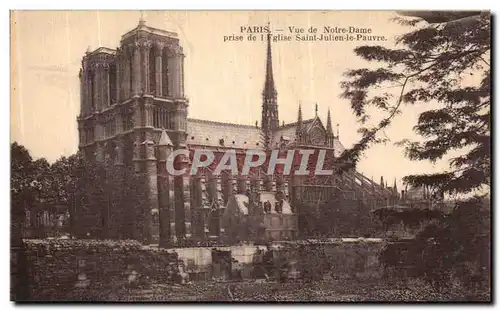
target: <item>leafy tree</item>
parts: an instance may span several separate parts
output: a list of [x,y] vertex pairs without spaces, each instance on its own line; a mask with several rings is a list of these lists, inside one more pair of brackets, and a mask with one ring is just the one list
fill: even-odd
[[50,200],[50,194],[46,190],[50,182],[50,166],[46,159],[42,158],[34,161],[26,148],[16,142],[11,144],[11,216],[16,217],[16,222],[23,223],[26,210],[30,210],[34,215],[37,212],[38,202]]
[[33,159],[26,148],[14,142],[11,146],[11,195],[12,203],[11,207],[18,211],[19,208],[24,208],[23,203],[30,203],[34,201],[33,192],[34,184],[34,170]]
[[111,163],[101,163],[87,159],[79,153],[68,157],[61,157],[51,165],[43,158],[34,161],[26,148],[14,142],[11,146],[11,195],[12,199],[11,214],[19,224],[25,221],[25,209],[30,209],[33,214],[37,214],[37,206],[44,202],[51,204],[55,203],[68,206],[70,217],[70,232],[78,238],[124,238],[145,241],[149,239],[143,230],[143,223],[150,212],[143,208],[147,189],[144,179],[137,175],[132,168],[119,167]]
[[61,179],[60,189],[63,194],[68,196],[71,222],[71,231],[76,237],[83,238],[87,237],[96,238],[102,235],[102,203],[104,179],[102,172],[103,169],[99,164],[88,161],[79,155],[72,167],[69,163],[65,161],[61,163],[60,170],[62,172],[68,171],[68,175],[74,178]]
[[[479,190],[489,191],[491,179],[490,144],[491,119],[490,108],[490,35],[490,14],[482,12],[438,12],[432,13],[404,12],[405,18],[397,17],[395,21],[408,26],[412,29],[399,37],[394,48],[379,46],[362,46],[355,49],[355,53],[365,60],[380,65],[375,69],[356,69],[346,72],[346,81],[342,82],[343,97],[349,100],[353,111],[359,119],[361,140],[341,156],[342,163],[350,163],[343,168],[348,169],[356,164],[365,150],[382,139],[380,132],[389,126],[392,120],[408,105],[427,105],[427,109],[419,115],[414,131],[422,137],[420,141],[404,140],[398,144],[405,148],[406,156],[412,160],[428,160],[434,162],[450,156],[449,170],[437,173],[405,176],[404,181],[413,186],[426,186],[435,194],[446,193],[452,195],[469,195]],[[438,273],[429,268],[421,271],[434,271],[434,275],[443,275],[443,280],[451,275],[459,262],[479,262],[479,258],[468,250],[475,248],[468,242],[489,236],[489,232],[478,232],[477,227],[483,224],[482,219],[470,220],[474,214],[489,218],[488,208],[480,198],[461,200],[452,215],[446,217],[435,227],[427,226],[417,240],[426,245],[418,250],[425,255],[423,262],[430,265],[439,260],[443,264]],[[374,126],[367,126],[373,108],[384,113],[384,117]],[[451,243],[447,234],[452,234],[456,241]],[[395,94],[386,91],[396,89]]]
[[82,165],[81,161],[84,161],[79,154],[75,154],[68,157],[62,157],[52,164],[50,168],[50,172],[52,177],[51,184],[51,191],[55,201],[59,203],[65,204],[69,204],[75,191],[76,187],[76,181],[78,177],[77,175],[79,166]]
[[134,172],[133,168],[121,167],[116,166],[111,163],[101,163],[89,160],[77,155],[69,158],[61,164],[63,172],[67,171],[69,178],[64,179],[63,183],[58,186],[69,198],[73,231],[76,236],[83,238],[135,239],[142,242],[148,239],[145,235],[143,223],[147,212],[144,208],[146,190],[144,180]]
[[36,202],[40,195],[41,185],[43,185],[47,170],[48,164],[45,159],[34,161],[26,148],[16,142],[11,144],[11,248],[11,299],[18,301],[23,301],[29,298],[28,283],[28,271],[27,259],[24,250],[24,244],[22,238],[22,224],[25,219],[25,211],[34,207]]
[[46,201],[51,199],[52,193],[46,190],[50,187],[51,181],[51,176],[50,165],[45,158],[41,158],[33,161],[32,165],[33,171],[32,170],[33,176],[32,191],[34,191],[35,200],[36,199],[39,201]]
[[474,19],[482,13],[479,11],[401,11],[400,14],[404,16],[415,17],[420,18],[424,20],[429,23],[448,23],[449,25],[453,23],[462,23],[470,19]]
[[[406,181],[415,186],[426,185],[450,193],[463,193],[489,185],[490,171],[490,65],[487,60],[490,50],[490,15],[482,15],[465,23],[451,27],[446,24],[426,24],[416,19],[400,19],[399,21],[417,28],[401,36],[396,42],[402,47],[393,49],[379,46],[362,46],[355,49],[356,54],[366,60],[379,63],[381,67],[374,69],[359,69],[351,70],[346,73],[348,80],[342,83],[344,97],[350,100],[352,109],[359,118],[360,123],[365,124],[370,116],[367,111],[368,107],[373,106],[387,113],[387,117],[381,120],[376,127],[361,127],[362,138],[359,143],[344,153],[343,158],[356,163],[364,150],[377,140],[377,134],[389,125],[393,118],[400,113],[404,105],[430,105],[428,110],[420,114],[418,122],[413,129],[422,136],[424,142],[401,142],[406,148],[406,153],[410,159],[435,161],[441,159],[452,150],[467,150],[463,155],[453,158],[450,162],[451,171],[437,174],[427,175],[407,176]],[[376,91],[385,86],[396,86],[400,88],[396,97],[392,93]],[[464,81],[472,76],[481,80],[476,85],[466,86]],[[433,107],[439,102],[439,108]]]
[[363,237],[377,233],[382,229],[376,218],[371,215],[370,207],[367,203],[360,199],[355,200],[338,195],[332,200],[321,204],[305,203],[301,204],[298,217],[299,225],[299,230],[303,236],[308,237]]
[[423,209],[417,208],[410,208],[398,211],[392,208],[383,207],[378,209],[373,212],[374,216],[379,219],[383,226],[384,231],[388,231],[391,227],[391,226],[396,225],[402,222],[404,226],[408,229],[414,229],[418,228],[421,224],[429,222],[433,220],[443,218],[443,212],[439,210],[432,210],[428,208]]

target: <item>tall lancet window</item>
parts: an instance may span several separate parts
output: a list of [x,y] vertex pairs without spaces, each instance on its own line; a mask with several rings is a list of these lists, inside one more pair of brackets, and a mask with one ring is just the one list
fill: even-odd
[[109,82],[108,89],[110,101],[110,102],[107,104],[112,105],[117,102],[116,101],[116,85],[117,73],[117,69],[116,64],[110,64],[109,71]]
[[162,91],[161,93],[163,97],[165,97],[169,96],[168,82],[170,78],[170,76],[169,78],[170,73],[168,69],[168,57],[167,48],[163,48],[162,59]]
[[133,54],[136,52],[130,51],[128,55],[128,59],[127,63],[129,75],[128,87],[128,91],[129,97],[133,92],[133,77],[134,73],[133,68]]
[[94,111],[96,107],[95,92],[95,73],[94,71],[90,71],[88,77],[90,83],[89,84],[88,94],[89,94],[91,106],[91,111]]
[[156,106],[154,107],[153,108],[153,127],[158,128],[162,127],[161,126],[160,119],[160,109]]
[[80,109],[80,114],[84,114],[82,112],[84,111],[86,107],[85,106],[86,102],[85,95],[85,77],[84,77],[82,69],[81,68],[79,73],[80,89],[80,105],[81,111]]
[[151,48],[149,51],[149,86],[150,94],[155,94],[156,92],[156,63],[155,52],[155,48]]

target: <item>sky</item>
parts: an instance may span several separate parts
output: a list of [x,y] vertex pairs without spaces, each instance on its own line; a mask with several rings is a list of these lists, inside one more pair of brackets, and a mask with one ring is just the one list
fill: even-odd
[[[357,123],[347,100],[340,98],[340,83],[346,70],[374,66],[355,56],[353,49],[360,45],[377,45],[394,46],[395,37],[410,30],[391,21],[396,13],[388,11],[161,11],[144,11],[142,15],[148,26],[177,32],[185,53],[185,92],[190,101],[188,117],[233,123],[250,124],[260,123],[262,89],[264,84],[266,47],[263,41],[224,42],[224,36],[241,35],[241,26],[265,26],[269,22],[272,29],[305,28],[316,27],[320,33],[324,27],[351,27],[371,29],[372,35],[387,37],[387,41],[320,42],[288,41],[274,42],[272,46],[274,75],[277,90],[280,122],[296,122],[299,102],[302,106],[304,120],[314,116],[317,103],[321,119],[326,123],[327,109],[331,110],[334,127],[339,124],[340,141],[348,148],[359,139]],[[141,16],[140,11],[14,11],[11,20],[11,142],[16,141],[26,147],[34,158],[46,157],[51,163],[62,156],[68,156],[77,152],[78,138],[76,118],[79,112],[80,102],[78,73],[83,55],[89,46],[93,50],[101,46],[112,48],[118,47],[122,35],[136,27]],[[428,107],[411,105],[404,110],[384,133],[392,142],[370,148],[358,165],[358,171],[378,182],[382,175],[391,187],[395,178],[400,188],[402,177],[409,174],[441,171],[447,168],[447,161],[435,163],[411,161],[405,158],[402,149],[392,144],[404,138],[416,138],[412,131],[419,113]]]

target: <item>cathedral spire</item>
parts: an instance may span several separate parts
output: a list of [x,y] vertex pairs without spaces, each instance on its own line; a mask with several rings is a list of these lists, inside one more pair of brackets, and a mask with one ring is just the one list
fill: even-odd
[[262,113],[261,126],[263,133],[266,147],[269,147],[269,143],[271,140],[272,134],[279,126],[279,122],[277,102],[277,94],[274,81],[272,63],[271,38],[271,32],[269,32],[267,39],[266,70],[264,88],[262,94],[263,98],[262,109]]
[[327,130],[327,135],[333,135],[333,131],[332,127],[331,116],[330,108],[328,109],[327,118],[327,126],[326,124]]
[[380,186],[383,188],[385,188],[384,180],[383,176],[381,176],[380,181]]
[[302,120],[303,122],[302,115],[301,105],[299,102],[298,115],[296,131],[296,135],[299,136],[302,130]]
[[397,186],[396,182],[396,178],[394,178],[394,182],[393,189],[396,194],[398,194]]
[[328,108],[327,118],[326,127],[326,134],[327,138],[326,140],[327,146],[332,148],[334,147],[334,143],[335,137],[333,132],[331,116],[330,108]]
[[144,26],[146,22],[145,21],[144,17],[144,13],[145,12],[141,11],[140,12],[141,16],[140,14],[139,24],[140,26]]
[[298,118],[297,122],[301,124],[302,126],[302,120],[303,122],[302,114],[301,105],[299,102],[298,113]]
[[264,99],[276,99],[277,95],[277,92],[275,86],[273,74],[272,58],[271,41],[271,32],[269,32],[267,36],[267,45],[266,66],[266,70],[265,83],[264,87],[263,94]]

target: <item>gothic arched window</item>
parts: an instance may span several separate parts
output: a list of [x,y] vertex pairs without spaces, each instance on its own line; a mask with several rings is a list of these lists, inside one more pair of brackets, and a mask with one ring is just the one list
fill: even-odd
[[112,105],[117,102],[116,101],[116,97],[117,73],[117,68],[116,64],[111,64],[109,68],[109,82],[108,89],[110,101],[107,105]]
[[166,98],[169,94],[168,82],[169,78],[168,61],[169,55],[168,57],[167,48],[163,48],[162,59],[162,78],[161,76],[162,82],[162,90],[161,95]]
[[325,140],[325,136],[323,131],[319,128],[314,128],[311,132],[311,137],[310,135],[311,143],[312,143],[316,145],[320,145],[324,144]]
[[95,95],[95,74],[92,70],[91,72],[90,70],[88,78],[90,83],[89,82],[89,87],[88,91],[90,99],[91,107],[91,111],[94,111],[96,106]]
[[128,63],[127,61],[128,70],[129,74],[128,75],[129,80],[128,83],[128,87],[127,94],[130,95],[133,91],[134,86],[133,85],[133,53],[135,52],[129,52],[128,57]]
[[161,127],[160,122],[160,110],[157,106],[153,107],[153,127],[158,128],[160,128]]

